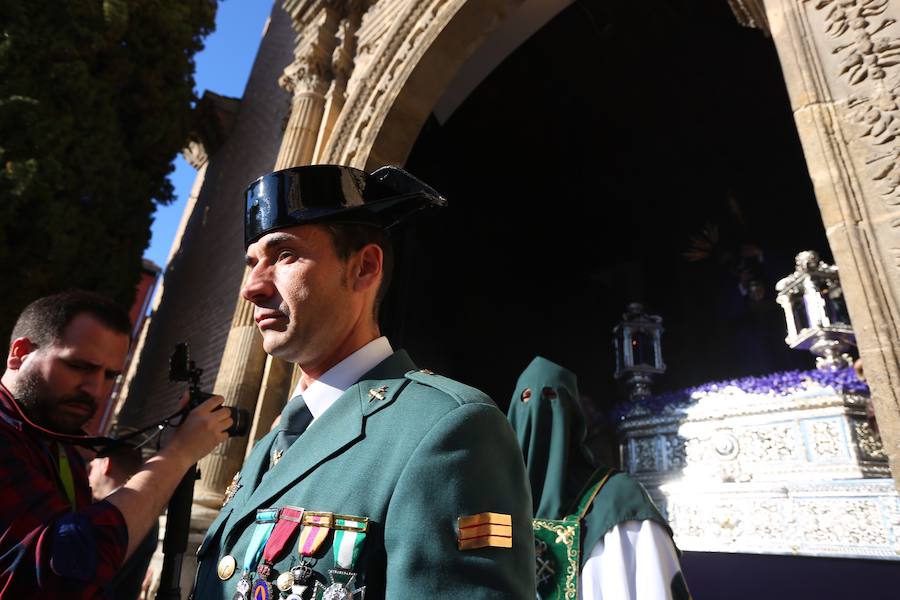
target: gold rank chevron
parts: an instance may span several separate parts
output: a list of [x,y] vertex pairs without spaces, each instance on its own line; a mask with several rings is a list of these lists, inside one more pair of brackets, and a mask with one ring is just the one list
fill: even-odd
[[458,517],[458,544],[459,550],[470,550],[488,547],[512,548],[512,523],[510,514],[485,512],[475,515]]

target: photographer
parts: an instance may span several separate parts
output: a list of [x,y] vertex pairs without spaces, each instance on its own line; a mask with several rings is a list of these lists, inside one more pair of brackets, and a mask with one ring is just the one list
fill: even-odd
[[224,400],[213,396],[191,412],[163,450],[147,461],[127,483],[100,502],[93,503],[84,464],[71,444],[85,441],[82,428],[108,396],[124,364],[129,344],[130,324],[126,313],[108,300],[90,293],[74,291],[38,299],[23,310],[14,328],[5,370],[0,381],[0,483],[4,490],[0,504],[0,598],[48,597],[53,598],[99,598],[116,571],[141,543],[187,469],[226,438],[231,421],[229,411],[216,410]]

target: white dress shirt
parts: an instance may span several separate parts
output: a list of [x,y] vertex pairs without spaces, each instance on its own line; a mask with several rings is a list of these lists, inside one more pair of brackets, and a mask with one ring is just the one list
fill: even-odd
[[595,545],[583,567],[578,587],[578,597],[582,600],[672,600],[671,583],[676,574],[681,570],[676,549],[667,531],[654,520],[640,521],[627,521],[617,524]]
[[314,421],[319,417],[348,389],[360,380],[363,375],[392,355],[394,351],[386,337],[382,336],[370,342],[335,365],[301,392],[302,385],[299,381],[291,397],[301,395],[312,415]]

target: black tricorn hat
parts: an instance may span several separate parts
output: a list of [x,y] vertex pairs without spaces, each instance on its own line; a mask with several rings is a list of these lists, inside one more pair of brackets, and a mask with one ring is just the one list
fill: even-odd
[[435,190],[400,168],[391,166],[382,167],[369,174],[356,168],[338,165],[310,165],[273,172],[257,179],[246,189],[245,234],[245,248],[270,231],[297,225],[328,222],[345,222],[371,225],[384,229],[390,229],[411,215],[426,208],[445,206],[448,201]]

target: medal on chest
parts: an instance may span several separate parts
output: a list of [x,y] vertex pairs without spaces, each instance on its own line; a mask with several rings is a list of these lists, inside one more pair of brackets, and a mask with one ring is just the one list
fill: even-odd
[[278,512],[278,519],[264,546],[262,553],[262,561],[256,569],[257,578],[252,588],[251,599],[256,600],[273,600],[279,597],[276,585],[272,581],[272,574],[273,565],[279,560],[285,549],[289,547],[289,543],[302,521],[303,509],[289,506],[285,506]]
[[259,560],[265,546],[278,521],[279,509],[259,509],[257,513],[253,533],[249,544],[245,552],[242,568],[242,575],[236,586],[236,591],[231,600],[249,600],[255,567]]
[[300,558],[300,563],[292,568],[288,572],[280,574],[274,583],[277,589],[287,595],[285,600],[304,600],[313,574],[311,558],[320,548],[329,535],[333,520],[333,513],[307,511],[302,514],[302,527],[298,542],[298,554]]
[[334,525],[335,535],[332,549],[334,561],[338,568],[329,570],[330,583],[327,587],[316,581],[314,593],[314,600],[362,600],[365,596],[365,586],[357,589],[355,585],[357,575],[354,569],[367,534],[368,524],[368,518],[346,515],[334,515]]

